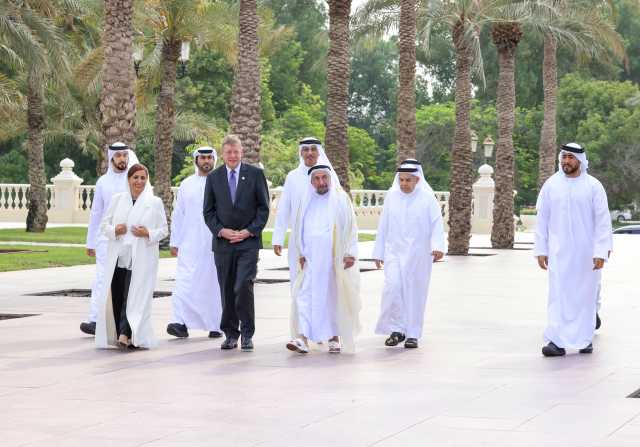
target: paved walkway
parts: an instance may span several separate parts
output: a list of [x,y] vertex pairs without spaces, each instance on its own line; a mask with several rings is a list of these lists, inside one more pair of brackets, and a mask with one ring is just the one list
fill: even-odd
[[[423,341],[418,351],[384,348],[384,337],[372,334],[378,311],[383,274],[377,271],[362,273],[363,328],[358,354],[333,356],[319,350],[301,358],[283,348],[288,338],[288,283],[256,285],[257,328],[255,353],[221,352],[218,342],[197,331],[187,340],[173,340],[163,331],[170,316],[170,297],[154,300],[153,320],[161,344],[156,350],[127,353],[94,349],[92,338],[82,335],[77,327],[87,314],[87,298],[32,296],[28,293],[91,287],[93,266],[0,273],[0,313],[31,313],[37,316],[0,321],[0,429],[2,446],[120,446],[322,446],[549,447],[562,446],[637,447],[640,443],[640,400],[625,397],[640,387],[640,306],[638,302],[640,237],[616,234],[614,257],[607,267],[604,285],[603,326],[594,343],[595,353],[547,360],[540,355],[541,334],[545,321],[546,275],[537,268],[529,250],[530,235],[518,235],[520,250],[502,251],[489,250],[486,238],[473,239],[474,253],[494,256],[452,257],[435,266]],[[284,260],[264,251],[259,278],[285,278]],[[156,290],[171,290],[176,260],[162,259]],[[368,256],[373,243],[361,243],[363,258]]]

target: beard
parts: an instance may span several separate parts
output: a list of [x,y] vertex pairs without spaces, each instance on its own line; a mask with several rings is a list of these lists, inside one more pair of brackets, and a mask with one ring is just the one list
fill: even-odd
[[324,186],[326,187],[318,187],[316,190],[316,191],[319,195],[323,195],[327,193],[329,189],[328,186]]
[[580,169],[580,166],[578,165],[574,167],[573,167],[567,164],[562,164],[561,166],[564,173],[568,175],[573,174]]
[[211,171],[213,166],[212,165],[207,163],[208,164],[198,165],[198,169],[200,173],[206,174],[210,172]]
[[127,168],[128,163],[123,161],[117,163],[113,162],[112,163],[113,165],[117,170],[122,172],[123,171]]

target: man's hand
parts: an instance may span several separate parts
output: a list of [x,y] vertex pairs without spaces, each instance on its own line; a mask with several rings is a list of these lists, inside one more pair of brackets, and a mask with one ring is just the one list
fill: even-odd
[[126,224],[119,224],[115,226],[115,232],[116,236],[119,236],[127,233],[127,228]]
[[343,260],[344,262],[344,268],[347,269],[352,268],[355,263],[355,257],[349,256],[345,256]]
[[178,251],[179,251],[177,247],[170,247],[170,252],[172,257],[177,257],[178,255]]
[[444,253],[440,251],[432,251],[433,261],[434,263],[442,259],[444,255]]
[[593,269],[595,271],[603,268],[605,260],[601,258],[594,258],[593,261],[594,266]]
[[300,257],[299,260],[301,267],[301,269],[303,269],[306,261],[305,257]]
[[374,258],[374,262],[377,269],[381,269],[383,267],[384,263],[384,261],[383,260],[375,259]]
[[537,257],[538,263],[541,269],[546,270],[548,269],[548,257],[546,256],[539,256]]
[[230,241],[235,237],[235,235],[236,231],[227,228],[223,228],[219,233],[219,237],[226,239]]
[[249,233],[249,231],[245,229],[242,229],[244,230],[234,232],[234,236],[230,239],[229,239],[232,244],[241,242],[246,239],[250,237],[251,237],[251,233]]
[[87,256],[91,257],[95,257],[96,254],[95,249],[93,249],[87,248],[86,251]]
[[282,252],[282,246],[278,245],[274,245],[273,248],[274,253],[278,256],[281,256]]
[[134,236],[139,237],[149,237],[149,233],[146,227],[142,226],[134,225],[130,228]]

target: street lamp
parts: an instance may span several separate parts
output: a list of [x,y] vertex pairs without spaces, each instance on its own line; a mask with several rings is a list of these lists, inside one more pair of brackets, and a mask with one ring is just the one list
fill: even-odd
[[181,46],[181,50],[179,58],[180,65],[180,69],[179,76],[181,78],[185,76],[186,70],[186,64],[189,59],[190,49],[190,41],[182,41]]
[[477,149],[478,139],[478,137],[475,131],[473,130],[471,130],[471,147],[472,153],[475,153]]
[[485,138],[485,139],[483,143],[484,148],[485,164],[487,163],[487,158],[491,158],[495,144],[490,135]]
[[140,77],[139,76],[139,73],[141,62],[143,59],[143,46],[141,43],[138,43],[134,44],[132,56],[133,57],[135,73],[136,73],[136,78]]

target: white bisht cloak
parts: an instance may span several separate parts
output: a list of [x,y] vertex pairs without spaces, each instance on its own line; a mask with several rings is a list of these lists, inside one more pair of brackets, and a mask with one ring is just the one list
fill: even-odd
[[[283,186],[282,192],[277,204],[277,208],[272,240],[272,245],[279,245],[284,247],[285,238],[288,228],[295,223],[296,214],[307,192],[309,185],[308,167],[305,164],[302,155],[302,147],[308,144],[301,144],[299,148],[299,163],[298,167],[288,173]],[[288,246],[288,259],[290,280],[292,288],[295,281],[296,273],[296,265],[299,255],[295,244],[290,240]],[[320,144],[315,144],[319,151],[318,164],[326,165],[330,167],[332,166]],[[337,176],[331,180],[338,181]]]
[[[292,233],[292,244],[296,245],[297,252],[307,260],[302,270],[296,262],[296,278],[292,291],[292,305],[290,323],[292,337],[299,337],[303,329],[301,322],[310,322],[312,332],[317,333],[317,337],[308,337],[313,341],[325,341],[336,335],[340,335],[343,351],[349,353],[355,352],[355,339],[360,330],[359,314],[361,307],[359,292],[359,265],[357,261],[357,229],[355,216],[349,196],[338,186],[331,186],[325,200],[317,201],[318,195],[311,187],[297,213]],[[326,238],[320,237],[309,247],[304,244],[305,216],[308,210],[314,207],[313,202],[323,206],[329,229]],[[356,258],[355,264],[349,269],[344,269],[344,256],[352,256]],[[319,308],[326,305],[335,306],[335,311]],[[320,319],[313,320],[314,315],[320,316]],[[331,333],[333,329],[337,329],[337,333]],[[331,320],[324,319],[328,315]]]
[[381,313],[375,330],[377,334],[403,333],[409,338],[420,338],[422,334],[424,316],[433,262],[432,251],[445,252],[443,225],[440,207],[430,187],[419,172],[420,180],[411,194],[400,191],[397,174],[394,183],[385,198],[384,205],[377,232],[375,245],[372,258],[384,261],[384,282],[381,305]]
[[115,172],[111,160],[117,151],[108,149],[108,168],[107,173],[100,177],[96,183],[90,213],[87,235],[86,248],[95,250],[96,274],[91,290],[90,309],[88,321],[95,322],[97,318],[99,303],[99,299],[102,295],[105,284],[104,275],[105,266],[107,259],[107,238],[101,234],[100,225],[114,195],[128,190],[127,171],[133,165],[139,162],[133,150],[128,149],[129,159],[127,169],[121,173]]
[[220,292],[212,249],[212,234],[204,222],[203,213],[204,190],[207,177],[195,174],[182,181],[179,189],[176,205],[172,214],[170,247],[178,247],[176,278],[175,288],[172,295],[173,313],[173,322],[184,324],[190,329],[200,329],[208,331],[220,331],[220,321],[222,309]]
[[534,256],[548,256],[549,291],[548,304],[548,324],[544,334],[545,341],[551,341],[559,347],[570,349],[583,349],[592,342],[595,326],[597,297],[601,274],[600,270],[593,271],[593,258],[607,259],[608,252],[611,248],[611,223],[606,193],[601,183],[587,173],[587,162],[585,154],[574,154],[581,162],[581,174],[575,178],[567,177],[561,169],[545,182],[538,196]]
[[[162,201],[154,195],[148,182],[147,186],[134,205],[130,192],[120,193],[113,197],[112,202],[101,224],[101,231],[109,240],[107,250],[107,263],[105,267],[105,284],[97,321],[95,339],[97,348],[105,348],[109,345],[115,346],[117,341],[116,328],[114,320],[110,286],[118,258],[125,245],[131,245],[131,279],[126,308],[127,318],[132,330],[132,344],[138,347],[151,348],[157,344],[153,331],[151,317],[153,294],[157,275],[159,256],[159,241],[168,235],[167,222]],[[149,238],[139,238],[132,235],[130,228],[134,225],[145,226],[149,232]],[[115,226],[122,223],[127,224],[127,234],[115,236]]]

